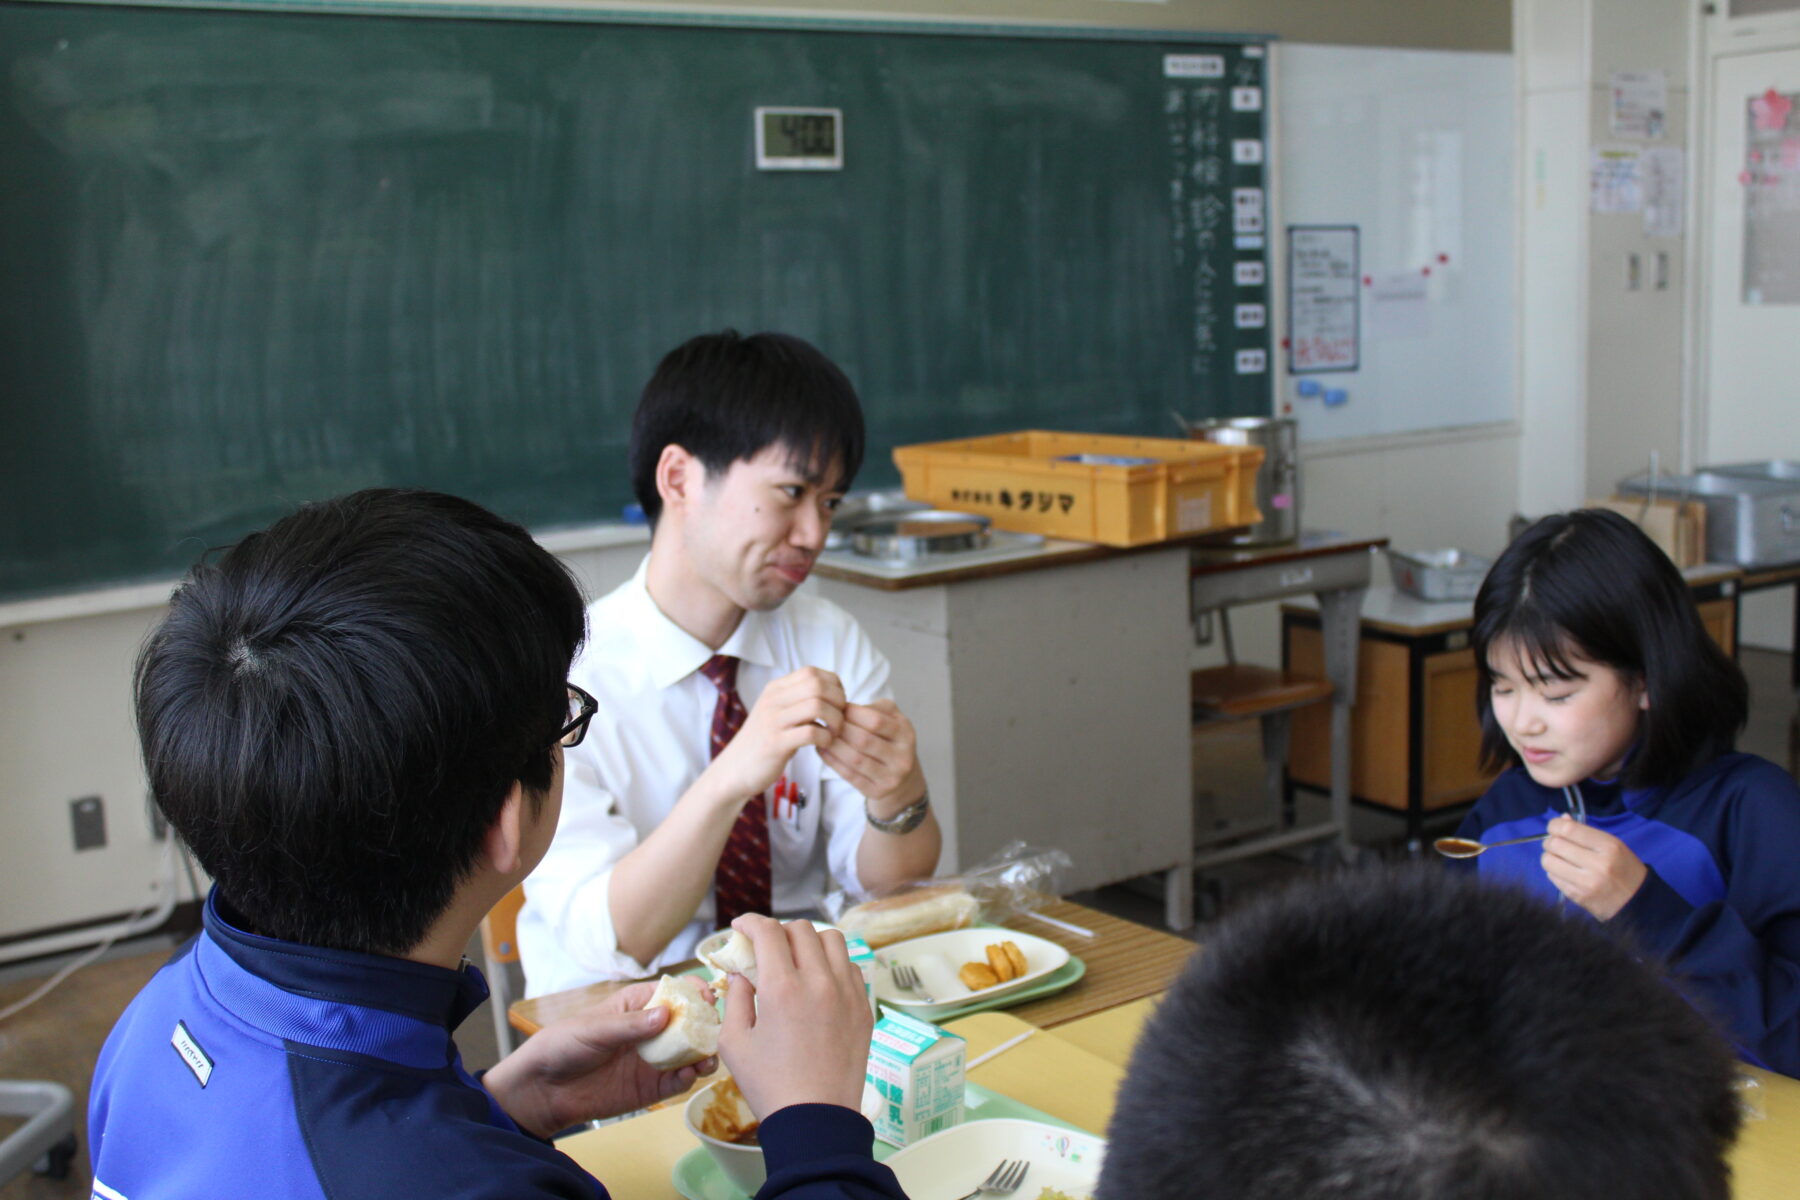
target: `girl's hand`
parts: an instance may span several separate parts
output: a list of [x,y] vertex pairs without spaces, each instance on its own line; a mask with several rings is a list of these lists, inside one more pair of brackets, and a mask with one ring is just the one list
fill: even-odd
[[1551,820],[1540,863],[1553,884],[1566,896],[1601,921],[1611,920],[1632,899],[1648,875],[1648,868],[1620,838],[1563,815]]

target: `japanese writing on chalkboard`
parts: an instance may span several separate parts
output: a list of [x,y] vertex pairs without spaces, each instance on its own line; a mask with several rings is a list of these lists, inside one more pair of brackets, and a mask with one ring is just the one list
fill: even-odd
[[1077,502],[1077,497],[1071,493],[1036,490],[1017,490],[1002,488],[997,490],[979,489],[951,489],[951,499],[955,503],[971,506],[997,507],[1023,513],[1029,512],[1048,513],[1053,511],[1069,514]]
[[1183,321],[1187,328],[1189,368],[1195,380],[1261,375],[1268,350],[1266,311],[1263,48],[1250,46],[1211,55],[1167,55],[1163,62],[1163,117],[1171,162],[1167,204],[1173,256],[1183,297]]

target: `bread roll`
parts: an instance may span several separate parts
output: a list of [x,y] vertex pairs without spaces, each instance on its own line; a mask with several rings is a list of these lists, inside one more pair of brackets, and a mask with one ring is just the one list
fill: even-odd
[[754,948],[750,939],[740,931],[732,930],[729,939],[719,949],[699,955],[703,962],[726,977],[734,973],[741,975],[754,985],[758,982]]
[[659,1070],[674,1070],[716,1055],[721,1025],[720,1018],[714,1005],[705,999],[702,982],[697,977],[663,975],[645,1008],[658,1006],[670,1009],[668,1023],[660,1033],[637,1046],[637,1052],[642,1059]]
[[974,924],[979,906],[976,899],[956,884],[911,889],[848,909],[835,922],[847,934],[861,935],[873,949],[934,932],[967,927]]

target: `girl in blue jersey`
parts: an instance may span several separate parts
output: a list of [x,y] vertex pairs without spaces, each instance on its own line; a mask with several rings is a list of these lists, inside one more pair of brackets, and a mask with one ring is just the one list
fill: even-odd
[[1464,821],[1459,834],[1486,842],[1546,834],[1543,842],[1491,850],[1473,862],[1485,879],[1508,882],[1585,911],[1668,961],[1695,1003],[1718,1021],[1748,1061],[1800,1076],[1800,793],[1792,776],[1765,760],[1731,750],[1748,711],[1744,675],[1706,633],[1684,582],[1666,555],[1628,520],[1608,510],[1581,510],[1544,518],[1518,537],[1494,565],[1477,595],[1473,633],[1485,761],[1502,773]]

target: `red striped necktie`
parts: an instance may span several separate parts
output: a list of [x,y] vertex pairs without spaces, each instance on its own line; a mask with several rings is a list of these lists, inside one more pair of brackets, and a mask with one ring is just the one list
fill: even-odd
[[[760,794],[743,805],[729,834],[714,875],[717,928],[727,928],[734,918],[745,913],[769,914],[771,910],[771,864],[766,803]],[[739,658],[716,654],[700,667],[700,673],[713,683],[719,694],[711,724],[710,753],[715,759],[744,725],[748,713],[736,689]]]

